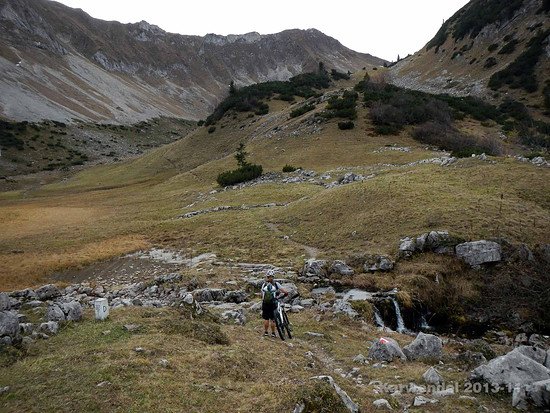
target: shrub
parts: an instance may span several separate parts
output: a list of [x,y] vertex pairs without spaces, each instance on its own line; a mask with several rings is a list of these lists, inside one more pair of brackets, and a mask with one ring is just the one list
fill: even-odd
[[353,121],[341,121],[343,122],[338,122],[338,128],[341,130],[346,130],[353,129],[355,125]]
[[254,179],[258,177],[262,174],[263,169],[261,165],[251,164],[247,164],[246,166],[238,168],[239,169],[224,172],[218,175],[217,180],[218,184],[223,187],[233,185],[240,183],[249,181]]
[[354,91],[344,91],[342,97],[338,97],[334,96],[330,98],[328,102],[327,109],[322,115],[328,118],[347,118],[351,120],[355,119],[357,116],[356,105],[356,101],[358,97],[358,93]]
[[538,88],[538,83],[535,74],[535,68],[544,52],[545,46],[545,40],[550,34],[550,29],[540,32],[528,42],[526,50],[517,57],[515,61],[502,70],[492,75],[488,84],[493,90],[497,90],[503,86],[507,85],[512,88],[521,88],[530,93],[535,92]]
[[448,125],[444,125],[439,123],[429,122],[415,128],[412,133],[412,137],[416,140],[423,143],[437,146],[444,150],[451,151],[452,156],[461,157],[468,157],[474,154],[478,154],[485,153],[491,155],[499,155],[502,151],[501,146],[499,141],[493,138],[478,139],[472,136],[466,135]]
[[211,115],[205,120],[205,125],[210,125],[221,119],[228,111],[233,110],[239,112],[254,112],[260,115],[268,113],[270,107],[262,100],[270,98],[275,94],[286,99],[297,96],[308,98],[316,95],[315,89],[323,89],[328,87],[330,83],[330,79],[327,74],[323,73],[304,73],[293,77],[287,81],[273,81],[260,83],[237,89],[234,93],[230,95],[219,104]]
[[350,79],[350,75],[349,74],[340,72],[335,69],[332,69],[331,71],[331,75],[332,79],[336,80],[340,80],[343,79],[348,80]]
[[497,63],[497,62],[496,58],[492,57],[488,57],[490,58],[487,58],[484,64],[484,68],[490,68],[496,65]]
[[510,54],[514,52],[516,48],[516,45],[520,42],[516,39],[512,39],[501,48],[498,52],[498,54]]
[[315,109],[315,105],[310,103],[310,104],[303,105],[291,111],[290,116],[291,118],[295,118]]
[[200,127],[204,125],[205,121],[203,120],[199,120],[197,124],[198,127]]
[[531,117],[528,110],[525,105],[521,103],[510,98],[507,98],[498,108],[505,114],[519,121],[530,121]]
[[488,51],[491,52],[495,51],[499,46],[497,43],[495,43],[491,44],[488,48]]
[[297,171],[295,170],[300,169],[295,167],[287,164],[282,168],[282,172],[283,172],[287,173]]
[[208,133],[210,134],[214,132],[215,132],[216,128],[216,126],[210,126],[208,129]]
[[543,90],[544,102],[544,106],[549,109],[550,109],[550,82],[547,82]]

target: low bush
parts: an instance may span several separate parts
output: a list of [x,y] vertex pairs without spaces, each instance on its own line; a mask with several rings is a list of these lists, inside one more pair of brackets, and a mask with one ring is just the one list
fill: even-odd
[[489,138],[479,139],[462,133],[450,126],[439,123],[429,122],[415,128],[412,133],[412,137],[419,142],[436,146],[444,150],[450,151],[452,156],[461,157],[468,157],[474,154],[478,154],[485,153],[489,155],[498,155],[502,153],[502,148],[500,142],[494,138]]
[[512,39],[501,48],[498,52],[498,54],[510,54],[514,52],[516,48],[516,45],[520,42],[516,39]]
[[338,122],[338,128],[341,130],[348,130],[353,129],[355,125],[353,121],[341,121],[343,122]]
[[337,80],[342,80],[340,79],[348,80],[350,79],[350,75],[349,74],[340,72],[335,69],[332,69],[331,71],[331,75],[332,79]]
[[484,64],[484,68],[490,68],[498,64],[496,58],[492,57],[488,57],[490,58],[487,58]]
[[293,118],[300,116],[315,109],[315,105],[313,104],[307,104],[299,107],[290,112],[290,117]]
[[344,91],[342,97],[338,97],[334,96],[329,99],[326,111],[322,114],[327,118],[347,118],[351,120],[357,118],[356,103],[358,97],[358,93],[354,91]]
[[261,165],[251,164],[247,164],[246,166],[233,170],[224,172],[218,175],[217,179],[218,185],[225,187],[252,180],[258,177],[262,174],[263,169]]
[[208,129],[208,133],[210,134],[214,132],[215,132],[216,128],[216,126],[210,126]]
[[200,127],[204,125],[205,121],[203,120],[199,120],[197,124],[198,127]]
[[496,51],[494,50],[498,49],[499,45],[500,44],[494,43],[489,46],[488,47],[488,51],[491,52]]
[[297,168],[295,167],[287,164],[282,168],[282,172],[287,173],[296,171],[296,170],[300,168]]

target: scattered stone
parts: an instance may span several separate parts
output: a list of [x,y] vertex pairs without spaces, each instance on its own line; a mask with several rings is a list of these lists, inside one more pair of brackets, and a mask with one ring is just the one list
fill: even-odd
[[19,326],[20,333],[23,335],[31,335],[34,330],[34,325],[31,323],[20,323]]
[[339,300],[336,300],[332,308],[332,310],[334,315],[343,314],[351,318],[357,318],[360,314],[352,308],[351,304],[347,301],[341,299],[337,299]]
[[135,332],[141,329],[141,325],[137,324],[127,324],[123,326],[124,329],[129,332]]
[[6,311],[10,310],[11,306],[10,302],[10,298],[8,294],[6,293],[0,293],[0,311]]
[[160,359],[158,363],[160,366],[164,368],[168,368],[169,366],[169,361],[166,359]]
[[193,304],[194,300],[193,295],[191,293],[187,293],[184,298],[183,301],[185,303],[189,305]]
[[342,276],[353,276],[354,272],[354,270],[343,261],[339,260],[334,260],[336,261],[333,261],[329,269],[329,273],[332,274],[336,274]]
[[454,388],[452,387],[448,387],[448,388],[441,390],[434,391],[432,394],[433,397],[440,398],[451,396],[455,394]]
[[361,364],[365,364],[367,360],[365,356],[362,354],[358,354],[353,358],[353,362]]
[[420,332],[413,342],[403,348],[403,351],[409,360],[428,359],[440,359],[442,355],[442,342],[440,338],[434,335]]
[[393,409],[387,399],[379,399],[374,401],[373,400],[373,405],[376,409],[381,410],[393,410]]
[[311,258],[306,261],[301,271],[301,275],[306,278],[311,278],[319,280],[319,279],[326,278],[327,274],[327,262],[324,260],[319,260]]
[[540,364],[544,365],[546,361],[547,357],[547,351],[537,347],[531,346],[526,346],[522,345],[511,351],[518,352],[530,358]]
[[385,256],[376,256],[371,260],[365,262],[364,266],[364,270],[368,272],[374,272],[381,271],[385,272],[390,271],[394,268],[394,263],[389,257]]
[[0,387],[0,395],[6,394],[7,393],[10,391],[10,386],[3,386],[5,387]]
[[437,385],[443,382],[443,378],[442,377],[439,373],[434,367],[430,367],[422,376],[423,380],[428,384],[433,385]]
[[324,334],[320,333],[307,331],[306,333],[305,331],[305,334],[313,337],[324,337]]
[[180,274],[179,274],[173,273],[175,274],[170,274],[158,276],[154,279],[156,284],[173,283],[181,281],[182,277]]
[[223,300],[227,302],[240,303],[247,301],[248,297],[248,295],[245,291],[239,290],[237,291],[228,291],[225,295]]
[[423,386],[416,385],[415,383],[409,383],[408,392],[414,394],[423,394],[427,392],[427,389]]
[[226,289],[214,289],[207,288],[203,289],[197,289],[193,291],[193,296],[196,301],[201,302],[223,301],[226,293]]
[[389,362],[394,360],[396,357],[402,360],[406,360],[406,357],[399,345],[394,339],[390,338],[382,337],[371,346],[368,353],[367,358],[376,360],[381,361],[385,361]]
[[52,299],[60,296],[61,292],[58,288],[58,287],[52,284],[47,284],[37,289],[35,292],[38,298],[38,299],[43,301]]
[[247,320],[243,309],[237,309],[235,310],[228,310],[223,312],[221,316],[222,320],[227,321],[231,321],[239,325],[245,325]]
[[100,387],[104,387],[112,384],[110,383],[112,382],[107,381],[103,381],[99,383],[95,386]]
[[0,311],[0,339],[3,341],[1,342],[9,345],[17,343],[20,339],[19,319],[15,313],[7,311]]
[[487,362],[487,360],[483,354],[479,352],[475,352],[467,350],[457,355],[457,360],[463,364],[468,368],[473,368],[477,367],[482,364]]
[[65,315],[63,311],[57,303],[56,303],[49,305],[46,312],[46,320],[49,321],[64,321],[65,319]]
[[54,335],[58,333],[59,326],[58,322],[54,321],[49,321],[45,323],[41,323],[39,327],[39,331],[45,334]]
[[428,398],[423,396],[417,396],[414,398],[413,405],[414,407],[418,407],[427,404],[434,404],[438,402],[437,400]]
[[399,247],[399,251],[398,253],[400,258],[411,258],[414,253],[416,249],[415,240],[408,237],[401,239]]
[[468,242],[460,244],[456,246],[456,255],[470,265],[474,267],[486,263],[497,262],[501,260],[501,247],[497,242],[482,240],[480,241]]
[[322,380],[328,382],[333,388],[340,397],[342,401],[348,410],[352,413],[359,413],[359,409],[358,405],[354,403],[345,391],[339,387],[331,376],[316,376],[311,379]]

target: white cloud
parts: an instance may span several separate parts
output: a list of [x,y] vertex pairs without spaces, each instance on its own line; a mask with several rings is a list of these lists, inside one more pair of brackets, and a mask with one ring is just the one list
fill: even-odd
[[140,0],[59,0],[70,7],[81,8],[94,17],[106,20],[116,20],[125,23],[145,20],[170,32],[185,34],[203,35],[207,33],[228,34],[239,34],[256,30],[263,34],[276,32],[292,28],[316,28],[337,39],[346,46],[361,52],[366,52],[393,61],[398,54],[402,57],[419,49],[434,36],[444,20],[450,17],[468,0],[392,0],[334,1],[306,0],[276,0],[268,3],[255,0],[212,0],[208,1]]

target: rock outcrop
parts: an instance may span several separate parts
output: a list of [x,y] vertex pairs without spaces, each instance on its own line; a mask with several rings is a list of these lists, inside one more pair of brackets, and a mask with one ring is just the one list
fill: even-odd
[[442,356],[442,349],[443,347],[442,340],[438,337],[432,334],[427,334],[420,332],[413,341],[413,342],[403,348],[404,353],[409,360],[436,359],[440,359]]

